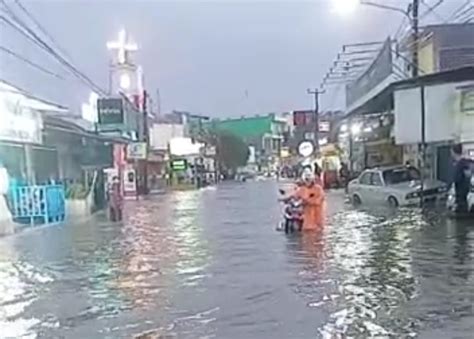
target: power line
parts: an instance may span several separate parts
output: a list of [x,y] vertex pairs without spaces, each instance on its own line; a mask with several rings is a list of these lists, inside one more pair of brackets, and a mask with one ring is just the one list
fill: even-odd
[[13,51],[3,46],[0,46],[0,50],[20,60],[34,68],[35,68],[45,73],[62,80],[65,80],[62,76],[49,70],[34,62],[27,59]]
[[461,6],[454,10],[452,14],[448,17],[447,21],[451,21],[456,16],[466,7],[473,2],[471,1],[473,0],[468,0],[461,5]]
[[43,40],[26,24],[19,18],[5,2],[4,0],[0,0],[3,4],[7,10],[9,15],[14,20],[16,24],[14,24],[9,20],[2,16],[0,16],[4,21],[19,32],[24,36],[51,55],[72,73],[77,78],[86,85],[93,90],[101,94],[105,94],[107,93],[97,85],[89,78],[59,54],[50,46]]
[[439,0],[433,5],[429,5],[425,2],[427,1],[422,1],[422,3],[426,8],[427,6],[427,11],[421,15],[420,19],[424,18],[431,13],[433,13],[437,18],[443,22],[446,22],[446,19],[444,18],[438,13],[434,10],[438,7],[445,1],[443,0]]
[[52,35],[47,32],[47,31],[41,24],[29,11],[20,1],[21,0],[14,0],[18,7],[20,7],[22,10],[28,17],[38,28],[45,36],[49,38],[49,39],[56,47],[60,52],[67,56],[70,60],[72,59],[70,56],[60,45],[54,38]]
[[452,20],[454,21],[461,20],[466,15],[470,15],[474,8],[474,5],[471,5],[471,6],[457,13]]

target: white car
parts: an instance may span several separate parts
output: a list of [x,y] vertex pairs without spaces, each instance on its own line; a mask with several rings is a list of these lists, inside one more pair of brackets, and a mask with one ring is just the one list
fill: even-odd
[[416,168],[404,166],[393,166],[395,167],[378,168],[365,170],[358,178],[350,182],[348,186],[348,190],[349,196],[354,205],[367,204],[367,205],[382,204],[387,204],[393,207],[401,206],[418,205],[422,194],[424,201],[434,201],[446,199],[447,193],[446,185],[442,181],[428,180],[423,181],[423,194],[422,192],[420,174]]
[[[469,193],[467,197],[468,209],[468,211],[473,212],[474,212],[474,175],[471,179],[471,188]],[[447,202],[447,206],[450,211],[451,209],[451,211],[455,209],[455,195],[454,186],[453,184],[451,188],[449,191]]]

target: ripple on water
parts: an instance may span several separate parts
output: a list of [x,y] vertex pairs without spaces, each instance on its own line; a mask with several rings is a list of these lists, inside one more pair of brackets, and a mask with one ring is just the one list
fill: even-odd
[[124,225],[112,224],[99,217],[92,222],[33,232],[17,240],[8,253],[7,241],[0,244],[0,328],[12,337],[131,338],[276,338],[280,337],[307,338],[309,334],[324,338],[407,338],[428,333],[425,337],[466,337],[472,333],[474,293],[473,270],[474,228],[451,223],[438,215],[423,215],[417,210],[401,210],[397,212],[354,210],[338,202],[337,193],[327,195],[332,212],[323,232],[289,236],[273,231],[279,216],[276,187],[270,182],[249,184],[225,185],[214,191],[180,192],[128,205]]

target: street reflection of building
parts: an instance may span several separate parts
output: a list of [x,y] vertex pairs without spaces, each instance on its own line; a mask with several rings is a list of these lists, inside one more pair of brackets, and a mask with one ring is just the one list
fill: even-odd
[[130,204],[131,213],[122,231],[123,238],[122,242],[124,257],[117,278],[113,283],[134,306],[145,310],[167,308],[172,302],[176,291],[186,286],[198,286],[206,277],[205,270],[209,262],[209,255],[203,235],[203,227],[199,220],[202,191],[176,191],[164,196],[160,203],[150,200],[136,204]]

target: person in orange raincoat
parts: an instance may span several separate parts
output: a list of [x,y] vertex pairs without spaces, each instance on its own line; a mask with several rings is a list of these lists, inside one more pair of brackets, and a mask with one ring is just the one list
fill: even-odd
[[303,209],[303,231],[308,230],[316,230],[322,227],[324,223],[325,197],[324,191],[321,185],[315,182],[314,177],[315,176],[308,172],[303,175],[304,184],[297,189],[296,196],[301,199],[302,199],[304,208]]

